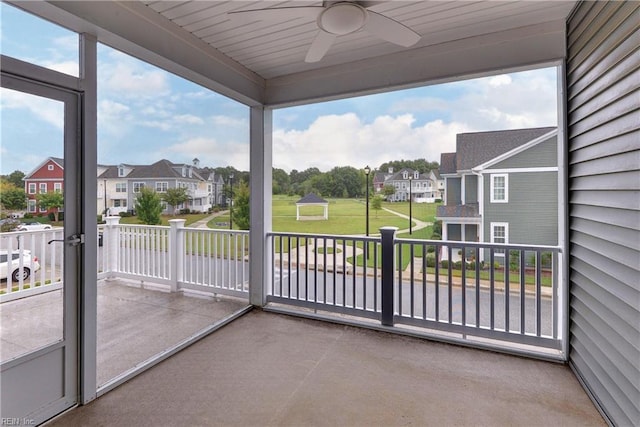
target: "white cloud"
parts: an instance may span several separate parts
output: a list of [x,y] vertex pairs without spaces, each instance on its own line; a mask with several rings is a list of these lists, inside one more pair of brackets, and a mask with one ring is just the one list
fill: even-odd
[[161,151],[159,155],[170,159],[175,162],[190,162],[193,157],[200,159],[202,165],[209,166],[233,166],[241,170],[249,170],[249,148],[247,142],[227,141],[222,142],[215,138],[209,137],[196,137],[172,145]]
[[455,134],[466,131],[465,125],[458,123],[445,123],[439,119],[416,127],[414,117],[410,114],[394,116],[379,116],[371,123],[364,123],[353,112],[341,115],[328,115],[319,117],[304,131],[276,129],[273,136],[273,166],[289,171],[293,169],[303,170],[309,167],[317,167],[324,172],[336,166],[378,165],[389,160],[425,158],[431,161],[439,161],[441,151],[455,151]]
[[107,63],[101,70],[101,82],[104,86],[106,90],[115,92],[121,96],[129,98],[146,97],[154,97],[169,92],[169,85],[167,77],[167,73],[161,70],[147,69],[128,62],[123,61],[115,63]]
[[232,127],[236,127],[243,128],[248,126],[249,124],[247,120],[243,118],[240,118],[222,115],[217,115],[212,117],[213,124],[217,126]]
[[103,100],[98,103],[98,116],[99,130],[104,131],[113,136],[117,136],[119,137],[125,135],[130,127],[129,124],[130,107],[121,103],[109,100]]
[[488,84],[493,87],[496,87],[504,85],[508,85],[512,83],[512,78],[508,75],[503,75],[505,74],[501,75],[494,76],[488,79]]
[[15,109],[23,109],[28,111],[45,122],[59,129],[63,129],[64,125],[64,110],[61,102],[25,93],[3,88],[0,93],[2,94],[1,99],[1,104],[2,108]]
[[204,120],[201,118],[194,115],[186,114],[182,115],[177,115],[173,117],[174,121],[178,124],[204,124]]

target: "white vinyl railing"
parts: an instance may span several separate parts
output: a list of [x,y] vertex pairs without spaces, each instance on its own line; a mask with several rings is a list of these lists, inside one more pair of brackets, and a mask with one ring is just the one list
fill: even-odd
[[[0,267],[2,275],[0,279],[0,303],[40,293],[61,289],[63,278],[63,246],[54,242],[49,245],[50,241],[63,239],[63,227],[56,227],[49,230],[8,232],[0,234],[0,253],[8,259]],[[12,274],[17,271],[16,277]]]
[[[132,279],[167,286],[172,292],[185,289],[213,294],[221,294],[248,298],[249,290],[248,256],[249,252],[249,231],[184,228],[185,220],[181,219],[170,220],[170,226],[156,226],[119,224],[120,217],[106,217],[106,224],[99,226],[97,256],[98,278],[119,278]],[[50,230],[0,233],[0,254],[6,254],[9,259],[7,273],[1,272],[8,278],[0,277],[0,303],[62,288],[63,280],[63,245],[51,240],[63,240],[63,227]],[[11,273],[17,269],[21,271],[29,270],[27,277],[20,275],[14,280]],[[31,271],[38,262],[39,269]],[[10,263],[12,256],[17,259]]]
[[170,227],[119,224],[119,217],[108,217],[102,231],[102,259],[97,263],[102,267],[98,277],[111,278],[118,277],[150,281],[154,283],[168,285],[172,291],[187,289],[211,293],[247,297],[249,290],[248,269],[249,231],[200,229],[184,227],[185,220],[181,219],[170,220]]

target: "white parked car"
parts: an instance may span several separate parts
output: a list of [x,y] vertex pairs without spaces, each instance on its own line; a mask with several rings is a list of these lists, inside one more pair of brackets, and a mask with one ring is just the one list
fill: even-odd
[[[23,280],[28,279],[31,273],[40,270],[40,265],[37,257],[31,255],[31,250],[19,250],[11,252],[11,259],[9,263],[9,252],[5,250],[0,250],[0,280],[7,279],[10,275],[13,282],[18,282],[21,275]],[[20,268],[20,258],[22,255],[22,271]]]
[[52,226],[48,224],[43,224],[35,222],[28,224],[24,223],[20,225],[15,229],[18,231],[34,231],[47,230],[52,229]]

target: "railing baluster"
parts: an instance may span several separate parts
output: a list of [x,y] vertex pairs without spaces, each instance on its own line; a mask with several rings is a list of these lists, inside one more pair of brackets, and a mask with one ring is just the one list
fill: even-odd
[[409,266],[410,264],[410,315],[413,319],[414,315],[414,307],[415,303],[414,292],[414,273],[415,267],[414,246],[412,243],[409,248],[410,250],[410,261]]
[[490,274],[490,329],[493,330],[495,329],[495,265],[494,250],[492,247],[490,250],[490,266],[489,270]]
[[434,250],[435,254],[435,270],[434,268],[435,280],[434,298],[435,306],[435,320],[440,321],[440,267],[441,251],[443,247],[440,245],[436,245]]
[[403,243],[399,243],[395,246],[397,247],[398,265],[397,267],[398,271],[398,315],[402,316],[403,310],[403,273],[402,269],[403,263],[403,255],[402,257]]
[[474,259],[475,265],[475,271],[476,281],[475,286],[476,304],[475,311],[476,319],[475,326],[480,328],[480,297],[481,299],[480,290],[480,261],[479,263],[480,257],[480,250],[477,246],[475,249],[475,255]]
[[542,316],[541,303],[541,284],[542,276],[541,272],[542,268],[542,254],[540,250],[537,249],[535,257],[535,299],[536,321],[536,336],[541,336],[541,320]]
[[453,305],[452,301],[453,293],[452,286],[453,288],[452,276],[453,278],[452,271],[452,247],[447,245],[448,257],[448,314],[448,323],[452,324]]
[[526,293],[526,285],[525,281],[526,279],[525,275],[526,271],[526,265],[525,254],[524,250],[520,250],[519,254],[520,256],[520,312],[520,333],[525,335],[526,329],[525,321],[526,303],[525,299]]
[[461,264],[461,303],[462,307],[461,312],[461,324],[466,326],[466,310],[467,312],[466,300],[466,246],[462,246],[462,252],[461,250],[462,255]]
[[422,247],[422,319],[426,321],[427,315],[427,273],[426,275],[427,268],[427,264],[426,255],[428,251],[428,247],[427,244],[422,244],[421,249]]

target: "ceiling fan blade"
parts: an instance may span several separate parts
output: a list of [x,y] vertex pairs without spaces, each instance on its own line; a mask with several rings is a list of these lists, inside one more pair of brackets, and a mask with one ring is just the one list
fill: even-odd
[[304,6],[300,7],[266,8],[262,9],[238,10],[228,12],[227,15],[231,18],[235,20],[247,22],[268,20],[276,22],[296,19],[301,18],[306,18],[310,20],[315,20],[324,8],[320,6]]
[[306,55],[305,62],[310,63],[317,62],[321,60],[329,49],[333,43],[336,38],[336,35],[320,30],[314,39]]
[[380,38],[395,44],[405,47],[410,47],[419,41],[421,36],[401,23],[397,21],[385,16],[372,11],[368,10],[368,18],[364,28],[368,32]]

